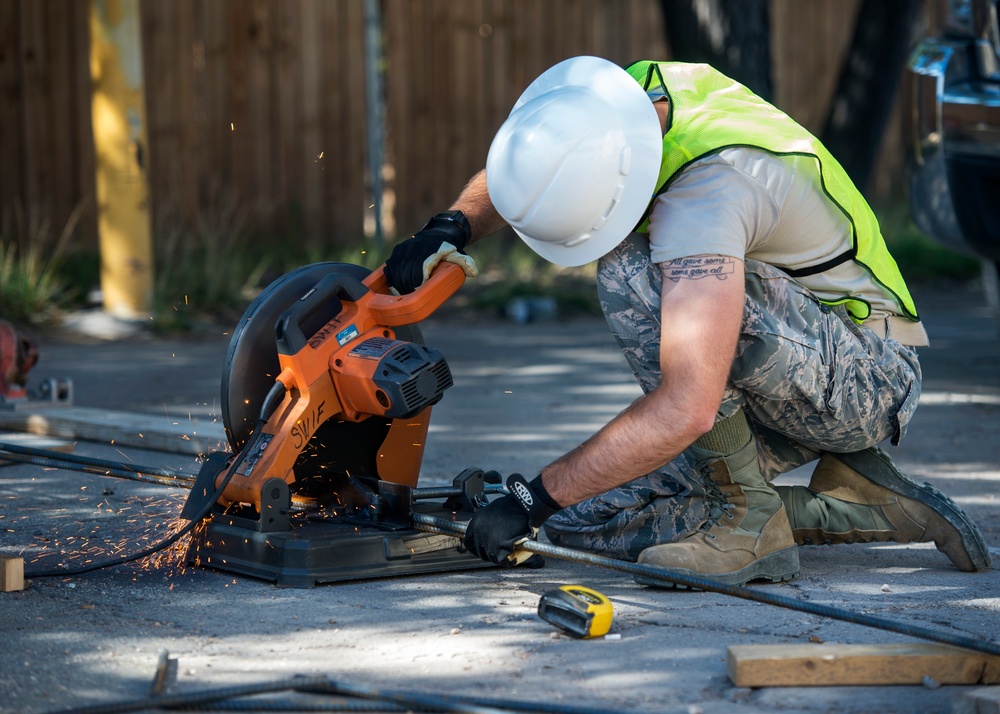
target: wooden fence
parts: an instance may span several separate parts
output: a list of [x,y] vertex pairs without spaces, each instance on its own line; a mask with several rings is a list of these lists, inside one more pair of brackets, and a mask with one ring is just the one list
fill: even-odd
[[[201,230],[229,234],[254,226],[271,240],[301,240],[314,247],[359,244],[371,202],[365,156],[366,131],[363,3],[359,0],[151,0],[142,5],[152,195],[157,241]],[[381,0],[384,47],[387,229],[407,234],[452,200],[467,178],[483,165],[490,140],[524,86],[553,62],[578,54],[597,54],[619,62],[645,57],[668,58],[658,0]],[[0,0],[0,230],[3,236],[37,237],[61,231],[77,205],[84,207],[77,233],[81,241],[92,240],[95,229],[88,61],[87,1],[81,0]],[[860,0],[772,0],[775,102],[815,132],[821,127]],[[898,133],[891,131],[877,185],[890,186],[899,174]]]

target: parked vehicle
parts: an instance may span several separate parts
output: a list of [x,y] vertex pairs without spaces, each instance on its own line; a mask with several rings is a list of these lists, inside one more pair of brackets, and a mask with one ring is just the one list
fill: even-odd
[[904,81],[906,122],[905,129],[908,158],[911,211],[918,226],[941,244],[982,260],[985,291],[1000,329],[1000,20],[1000,0],[933,0],[935,36],[922,38],[911,52]]

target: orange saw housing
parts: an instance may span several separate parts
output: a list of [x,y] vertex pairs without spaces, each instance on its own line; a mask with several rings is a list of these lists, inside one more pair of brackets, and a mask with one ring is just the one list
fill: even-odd
[[[465,272],[457,265],[443,262],[424,285],[408,296],[391,295],[381,267],[362,280],[343,273],[326,276],[304,294],[278,320],[275,326],[279,367],[275,380],[284,387],[284,396],[259,432],[248,440],[219,502],[223,507],[233,503],[251,504],[260,512],[262,487],[270,479],[281,479],[291,487],[296,481],[296,462],[319,428],[332,420],[343,424],[360,423],[372,418],[392,419],[375,459],[378,478],[411,487],[416,486],[432,407],[452,383],[451,373],[441,354],[432,348],[397,338],[396,329],[417,323],[430,315],[464,284]],[[216,488],[221,486],[229,469],[216,476]]]

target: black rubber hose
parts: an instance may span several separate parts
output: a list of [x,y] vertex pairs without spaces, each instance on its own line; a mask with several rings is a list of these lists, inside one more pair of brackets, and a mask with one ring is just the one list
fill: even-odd
[[[606,568],[659,581],[723,594],[860,625],[1000,656],[1000,644],[928,629],[904,623],[774,594],[761,589],[723,584],[707,578],[691,576],[664,568],[620,560],[528,539],[519,545],[523,550],[564,560]],[[463,536],[468,525],[428,515],[413,513],[414,528],[455,536]]]
[[335,700],[329,698],[319,699],[313,701],[297,699],[258,698],[250,699],[233,699],[207,703],[193,707],[182,707],[183,711],[262,712],[290,712],[294,713],[315,712],[403,712],[414,711],[410,708],[387,702],[372,700],[361,700],[339,697]]
[[371,701],[388,702],[411,711],[436,712],[454,712],[460,714],[500,714],[504,710],[495,708],[463,703],[447,697],[414,693],[383,691],[333,681],[324,676],[298,676],[274,682],[235,686],[190,693],[161,696],[123,702],[97,705],[66,710],[61,714],[115,714],[153,709],[195,709],[201,705],[212,704],[230,699],[291,690],[314,693],[340,694]]

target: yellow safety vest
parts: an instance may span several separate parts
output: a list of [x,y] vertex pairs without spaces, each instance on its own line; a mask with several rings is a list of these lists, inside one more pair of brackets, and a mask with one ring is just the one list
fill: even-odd
[[[823,272],[853,259],[894,297],[903,316],[916,322],[919,318],[913,301],[896,264],[886,246],[874,213],[842,167],[823,145],[804,128],[785,114],[738,83],[707,65],[672,62],[639,61],[627,67],[627,71],[650,95],[661,94],[669,99],[669,115],[663,143],[662,163],[653,199],[667,189],[677,174],[692,162],[730,147],[749,147],[763,150],[777,156],[798,155],[813,157],[817,163],[816,184],[850,221],[852,228],[852,246],[844,252],[816,265],[795,269],[776,265],[794,278]],[[871,306],[860,297],[846,295],[841,299],[823,301],[829,304],[844,303],[855,322],[861,323],[870,316]],[[637,230],[648,232],[648,214],[652,207],[652,200]]]

